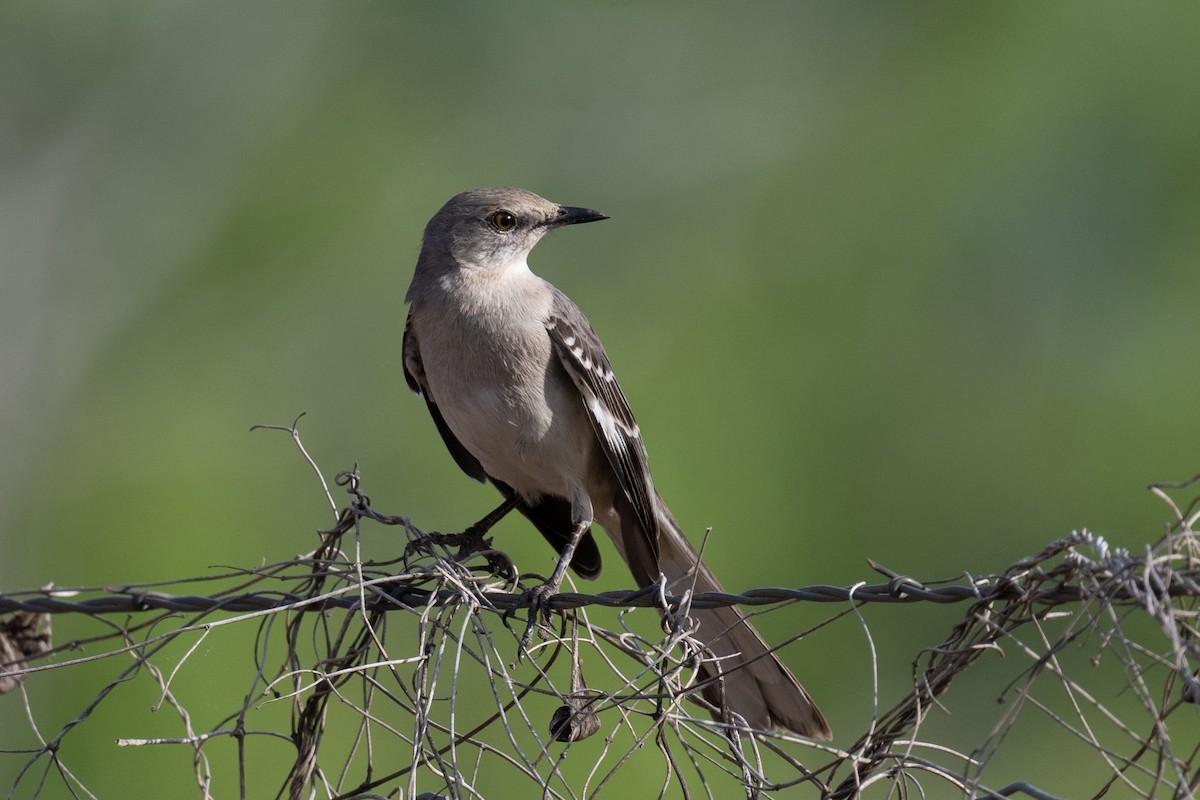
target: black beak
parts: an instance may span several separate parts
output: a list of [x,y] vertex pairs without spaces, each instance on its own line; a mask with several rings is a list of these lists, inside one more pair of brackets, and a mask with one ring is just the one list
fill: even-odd
[[608,216],[594,210],[580,207],[560,206],[557,218],[551,221],[551,224],[557,226],[591,222],[608,219]]

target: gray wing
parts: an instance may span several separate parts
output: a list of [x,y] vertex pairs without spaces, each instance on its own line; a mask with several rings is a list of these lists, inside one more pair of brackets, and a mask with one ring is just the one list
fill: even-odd
[[602,345],[583,313],[561,292],[555,289],[552,310],[546,324],[555,352],[582,396],[590,420],[602,449],[635,513],[653,554],[657,558],[658,523],[654,508],[655,495],[644,445],[631,409],[616,379]]

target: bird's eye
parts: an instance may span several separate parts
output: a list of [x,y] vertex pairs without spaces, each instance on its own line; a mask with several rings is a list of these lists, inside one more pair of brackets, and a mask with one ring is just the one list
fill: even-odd
[[513,229],[517,226],[517,219],[511,212],[504,210],[499,210],[492,215],[491,221],[495,228],[501,232],[507,232]]

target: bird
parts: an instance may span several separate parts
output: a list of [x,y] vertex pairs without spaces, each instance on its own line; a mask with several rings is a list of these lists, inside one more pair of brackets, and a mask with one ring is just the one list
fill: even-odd
[[[465,191],[448,200],[427,223],[406,301],[409,305],[402,346],[404,376],[410,389],[422,397],[452,458],[469,477],[494,484],[506,500],[499,512],[516,507],[560,554],[555,571],[543,587],[549,596],[556,592],[569,566],[581,578],[594,579],[601,571],[601,554],[590,528],[598,522],[642,587],[665,579],[670,586],[692,586],[695,592],[722,592],[721,584],[695,550],[653,484],[641,432],[602,345],[585,315],[562,291],[529,270],[528,255],[545,234],[567,226],[609,219],[593,209],[559,205],[522,188],[502,187]],[[736,607],[690,609],[697,626],[695,636],[711,656],[700,665],[704,696],[714,717],[751,730],[786,730],[812,738],[831,739],[828,722],[803,687]]]

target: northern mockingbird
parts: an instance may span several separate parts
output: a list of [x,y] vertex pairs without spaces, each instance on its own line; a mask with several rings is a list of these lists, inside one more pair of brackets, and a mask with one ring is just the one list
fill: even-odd
[[[494,188],[464,192],[449,200],[428,223],[407,300],[411,305],[403,342],[404,375],[411,389],[422,396],[453,458],[468,475],[481,482],[490,480],[560,553],[559,563],[546,588],[556,591],[569,565],[581,577],[592,579],[600,573],[601,556],[589,529],[593,521],[600,522],[640,586],[658,582],[660,573],[679,586],[693,582],[696,592],[724,591],[687,539],[654,487],[639,429],[603,348],[586,317],[561,291],[529,271],[526,257],[544,234],[563,226],[606,219],[606,215],[584,208],[561,206],[520,188]],[[829,726],[807,693],[735,607],[693,610],[698,636],[713,656],[701,668],[708,702],[741,716],[750,728],[784,728],[811,737],[830,738]]]

